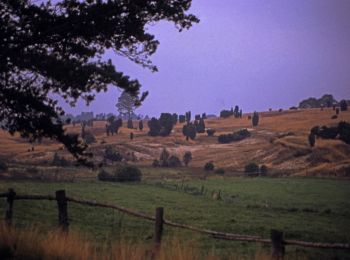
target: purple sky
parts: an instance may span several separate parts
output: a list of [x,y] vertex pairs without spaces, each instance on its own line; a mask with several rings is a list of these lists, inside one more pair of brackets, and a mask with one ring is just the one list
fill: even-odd
[[[162,22],[150,28],[160,42],[158,50],[152,58],[153,63],[158,66],[159,72],[154,73],[130,62],[124,58],[108,53],[117,69],[139,80],[143,85],[143,91],[149,90],[150,94],[141,107],[136,110],[137,114],[157,116],[162,112],[174,112],[181,113],[190,110],[194,113],[218,114],[221,109],[228,108],[237,104],[246,111],[286,108],[297,104],[301,100],[311,96],[318,97],[327,93],[333,94],[336,99],[350,98],[350,0],[344,0],[222,0],[218,1],[206,0],[193,0],[191,12],[199,17],[201,21],[190,29],[179,34],[172,24]],[[86,108],[81,101],[75,108],[65,107],[67,112],[76,114],[82,111],[107,112],[117,113],[114,105],[121,91],[112,88],[106,93],[99,94],[94,102]]]

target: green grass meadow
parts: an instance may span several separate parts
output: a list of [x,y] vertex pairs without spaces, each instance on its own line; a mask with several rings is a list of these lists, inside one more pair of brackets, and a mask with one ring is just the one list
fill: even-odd
[[[240,234],[257,235],[269,238],[271,228],[284,231],[285,239],[292,239],[308,241],[350,243],[350,182],[345,180],[297,178],[261,178],[227,177],[202,180],[147,180],[137,184],[102,182],[95,180],[77,180],[73,183],[62,182],[0,181],[0,192],[4,192],[13,187],[18,194],[53,194],[56,190],[65,189],[68,196],[108,203],[113,203],[152,215],[157,207],[164,207],[165,218],[172,221],[209,229]],[[133,240],[140,240],[151,243],[154,227],[152,222],[134,217],[109,209],[96,208],[69,203],[68,208],[70,229],[79,231],[98,243],[106,243],[122,238]],[[260,250],[269,250],[268,246],[251,243],[217,240],[210,237],[165,226],[164,231],[164,239],[171,239],[175,236],[194,244],[207,251],[212,250],[222,256],[235,254],[249,256]],[[18,226],[37,225],[44,229],[49,229],[57,226],[57,209],[55,201],[14,201],[14,223]],[[350,251],[322,249],[318,250],[287,246],[286,253],[313,259],[350,259]],[[222,200],[213,200],[211,193],[221,190]],[[0,199],[0,214],[4,217],[5,199]]]

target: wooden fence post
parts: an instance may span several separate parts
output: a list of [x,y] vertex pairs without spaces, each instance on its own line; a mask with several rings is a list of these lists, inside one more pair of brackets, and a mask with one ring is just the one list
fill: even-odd
[[163,219],[164,211],[163,207],[158,207],[157,209],[156,207],[155,220],[155,232],[154,241],[157,248],[159,248],[161,243],[163,227]]
[[5,214],[5,221],[8,226],[10,226],[12,225],[13,207],[14,197],[15,199],[16,194],[14,190],[15,189],[10,188],[8,191],[7,200],[7,208]]
[[67,201],[66,197],[65,190],[60,190],[56,191],[56,197],[58,209],[58,218],[59,226],[63,232],[68,232],[68,228],[69,224],[68,220]]
[[283,232],[281,231],[275,230],[271,230],[271,234],[272,250],[272,259],[284,259],[285,249],[283,238]]

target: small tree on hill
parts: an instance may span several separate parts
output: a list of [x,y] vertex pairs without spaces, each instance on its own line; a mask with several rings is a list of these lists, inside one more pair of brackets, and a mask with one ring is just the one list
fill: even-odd
[[259,122],[259,115],[256,111],[253,113],[252,120],[252,124],[253,126],[257,126]]
[[148,133],[149,136],[158,136],[161,129],[161,126],[159,120],[153,117],[152,119],[148,121],[149,132]]
[[129,129],[133,129],[133,123],[132,119],[128,119],[127,124],[127,128]]
[[179,115],[179,123],[185,123],[186,121],[186,116],[184,115]]
[[196,132],[197,132],[195,125],[190,123],[191,124],[184,125],[183,128],[183,133],[186,137],[187,142],[189,139],[194,140],[196,136]]
[[159,119],[159,124],[160,122],[161,129],[159,134],[162,136],[168,136],[171,132],[173,128],[173,116],[169,113],[161,113],[161,115]]
[[131,115],[132,115],[137,101],[137,97],[132,96],[128,93],[125,91],[124,90],[118,99],[116,106],[119,113],[121,117],[129,119],[131,119]]
[[205,123],[203,118],[200,118],[198,123],[196,127],[197,133],[205,133]]

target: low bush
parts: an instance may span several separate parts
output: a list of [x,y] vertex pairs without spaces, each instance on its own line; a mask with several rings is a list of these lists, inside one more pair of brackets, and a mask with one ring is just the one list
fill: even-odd
[[111,174],[106,171],[102,169],[102,171],[101,169],[97,176],[98,178],[98,180],[103,181],[115,181],[115,179]]
[[255,173],[259,173],[259,167],[256,163],[252,162],[250,164],[249,162],[246,166],[245,164],[245,173],[250,174]]
[[192,159],[192,153],[190,151],[186,151],[183,157],[183,161],[186,167],[187,165],[188,167],[189,162],[190,163]]
[[208,136],[214,136],[214,135],[216,131],[215,129],[209,128],[206,130]]
[[28,167],[25,169],[27,173],[34,174],[40,173],[39,172],[39,170],[35,167]]
[[135,166],[124,166],[117,169],[115,175],[116,181],[121,182],[137,182],[141,181],[142,174],[139,168]]
[[235,141],[239,141],[251,136],[250,132],[246,129],[242,129],[238,131],[233,133],[234,134],[223,134],[218,137],[218,142],[221,143],[229,143]]
[[152,167],[156,168],[159,167],[160,167],[160,163],[159,160],[155,159],[152,163]]
[[173,155],[169,157],[168,160],[168,167],[181,167],[182,165],[180,160],[177,156]]
[[215,167],[212,161],[208,162],[204,165],[204,170],[207,171],[213,171]]

